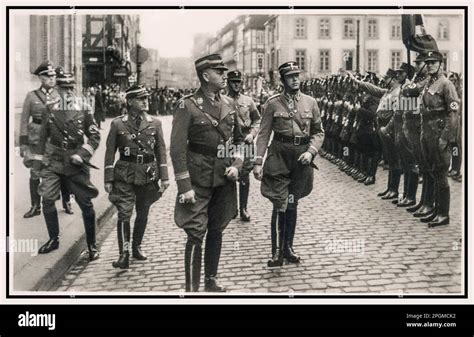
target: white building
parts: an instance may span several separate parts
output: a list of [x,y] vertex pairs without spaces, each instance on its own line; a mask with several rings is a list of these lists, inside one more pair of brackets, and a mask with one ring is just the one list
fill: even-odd
[[[298,15],[274,15],[265,24],[265,73],[268,78],[278,79],[277,70],[279,64],[291,60],[297,61],[304,72],[304,78],[337,73],[341,69],[356,70],[356,47],[357,25],[359,25],[359,63],[361,72],[367,71],[384,72],[389,68],[395,68],[407,60],[407,51],[401,40],[401,15]],[[442,15],[423,15],[426,33],[431,35],[436,39],[439,49],[444,55],[446,59],[445,69],[461,73],[463,69],[463,45],[464,31],[462,15],[440,14]],[[412,61],[417,55],[412,52]]]

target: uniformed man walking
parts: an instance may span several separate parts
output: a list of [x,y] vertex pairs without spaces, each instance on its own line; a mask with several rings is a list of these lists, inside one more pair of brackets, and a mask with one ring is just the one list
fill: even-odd
[[[316,156],[324,140],[324,131],[321,125],[321,119],[318,106],[315,99],[300,92],[300,70],[296,62],[286,62],[279,66],[280,79],[284,88],[284,92],[269,98],[263,108],[260,132],[257,139],[257,156],[255,161],[254,172],[256,179],[261,180],[261,191],[264,197],[268,198],[273,204],[273,209],[271,221],[272,257],[267,263],[268,267],[281,266],[285,257],[289,263],[296,263],[300,261],[300,257],[296,255],[293,249],[293,242],[297,220],[297,206],[300,199],[310,194],[313,187],[313,169],[310,165]],[[269,148],[265,164],[262,169],[263,158],[267,150],[267,145],[273,131],[273,141]]]
[[[40,183],[39,171],[35,167],[34,162],[40,160],[41,156],[39,153],[39,140],[42,117],[47,110],[47,105],[59,98],[58,92],[55,88],[57,74],[51,62],[46,60],[35,70],[34,74],[37,75],[41,82],[40,88],[28,93],[25,99],[21,116],[20,133],[20,155],[24,158],[23,162],[26,167],[30,169],[29,189],[30,191],[31,207],[29,211],[24,214],[24,218],[30,218],[41,214],[41,198],[38,192],[38,187]],[[73,214],[69,193],[64,183],[61,183],[61,191],[64,211],[69,214]]]
[[[129,268],[130,246],[130,221],[134,206],[137,214],[134,222],[132,245],[132,257],[138,260],[147,260],[146,256],[141,249],[141,245],[147,223],[150,206],[161,197],[162,192],[169,186],[166,153],[166,148],[160,119],[147,115],[149,94],[143,85],[135,85],[126,90],[126,95],[128,110],[128,114],[116,118],[112,121],[106,144],[105,165],[105,189],[109,196],[109,200],[116,206],[118,213],[117,231],[119,251],[120,255],[118,261],[113,262],[113,267],[124,269]],[[114,167],[115,155],[118,149],[120,156]]]
[[240,126],[244,139],[245,144],[247,144],[244,162],[241,175],[239,181],[239,203],[240,217],[242,221],[250,221],[250,215],[247,209],[247,207],[250,185],[249,173],[253,168],[253,157],[255,150],[254,145],[254,141],[259,129],[260,119],[260,115],[252,98],[241,94],[242,75],[240,71],[232,71],[227,73],[228,81],[228,94],[233,100],[236,107],[236,116]]
[[[98,189],[90,182],[89,162],[100,142],[100,134],[94,121],[89,105],[74,94],[75,81],[71,74],[61,74],[57,79],[59,94],[59,98],[43,116],[41,128],[39,146],[39,154],[43,155],[42,162],[36,162],[43,166],[40,175],[42,179],[39,189],[39,193],[43,198],[43,211],[49,236],[49,240],[40,248],[39,253],[44,254],[59,248],[59,222],[55,202],[59,196],[61,182],[65,183],[69,191],[75,195],[76,201],[81,209],[84,223],[90,260],[95,260],[100,256],[96,246],[95,226],[96,218],[95,213],[91,199],[98,195]],[[84,142],[84,134],[87,138],[87,142]]]
[[427,69],[429,80],[422,94],[421,121],[422,128],[421,135],[421,144],[423,156],[426,161],[427,167],[435,182],[437,206],[430,217],[423,219],[430,220],[427,226],[432,227],[449,224],[450,194],[449,184],[447,174],[449,169],[451,154],[449,144],[453,142],[455,135],[455,124],[459,110],[459,99],[455,88],[452,82],[444,76],[442,68],[443,58],[442,54],[437,51],[430,51],[424,59]]
[[[211,54],[195,61],[195,66],[201,86],[193,95],[183,97],[178,103],[174,113],[170,152],[178,188],[178,195],[175,208],[175,223],[187,233],[185,252],[185,269],[186,291],[198,292],[200,284],[202,244],[206,236],[204,259],[205,269],[205,292],[225,292],[225,288],[219,285],[216,279],[222,244],[222,233],[235,214],[236,206],[236,181],[242,167],[243,159],[237,147],[243,140],[237,120],[234,104],[230,98],[220,94],[220,91],[226,87],[226,68],[219,54]],[[237,149],[227,153],[226,149]]]

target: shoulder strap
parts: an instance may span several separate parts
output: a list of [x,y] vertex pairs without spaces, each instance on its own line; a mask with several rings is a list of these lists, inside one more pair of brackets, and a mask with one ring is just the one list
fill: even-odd
[[205,115],[214,127],[219,134],[220,134],[224,141],[226,141],[230,138],[219,128],[219,121],[217,120],[209,114],[201,110],[198,105],[194,98],[195,97],[192,97],[190,98],[193,103],[198,109],[200,111]]

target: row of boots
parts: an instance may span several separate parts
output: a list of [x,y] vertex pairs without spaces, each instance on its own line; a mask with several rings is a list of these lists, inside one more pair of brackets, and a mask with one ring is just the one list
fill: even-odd
[[321,156],[338,166],[340,170],[350,176],[355,180],[366,185],[370,185],[375,184],[378,164],[380,159],[377,154],[369,155],[355,150],[352,156],[341,156],[340,158],[328,152],[321,151]]
[[422,191],[420,201],[416,204],[416,194],[419,181],[419,175],[412,171],[404,171],[404,194],[399,202],[399,193],[398,189],[402,173],[402,170],[396,169],[389,169],[387,190],[377,194],[384,200],[390,200],[399,207],[407,207],[407,211],[413,214],[414,217],[419,218],[421,222],[428,223],[428,227],[434,227],[449,224],[449,212],[450,198],[449,185],[439,183],[432,175],[425,173],[422,179]]

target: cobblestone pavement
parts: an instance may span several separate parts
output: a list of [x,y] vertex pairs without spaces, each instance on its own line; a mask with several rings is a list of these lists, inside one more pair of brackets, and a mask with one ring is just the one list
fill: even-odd
[[[265,266],[270,254],[270,226],[271,204],[261,196],[258,182],[252,178],[249,208],[253,220],[247,224],[235,218],[225,231],[219,274],[220,281],[231,293],[264,293],[363,294],[450,294],[463,292],[463,260],[462,223],[463,219],[462,184],[450,180],[452,197],[450,225],[431,229],[414,218],[407,212],[376,196],[386,186],[387,172],[379,168],[376,185],[364,186],[347,176],[326,160],[320,159],[318,163],[320,170],[315,173],[314,189],[311,195],[300,201],[298,222],[294,245],[295,251],[302,256],[302,263],[270,270]],[[113,269],[111,264],[118,256],[114,217],[110,221],[105,238],[101,246],[101,259],[89,263],[84,258],[78,261],[65,276],[56,289],[60,291],[75,292],[117,291],[126,292],[182,292],[184,287],[184,246],[186,238],[184,232],[176,227],[173,220],[173,207],[176,194],[176,184],[172,183],[165,196],[154,205],[151,211],[143,248],[149,257],[148,261],[140,262],[131,259],[131,268],[125,272]]]

